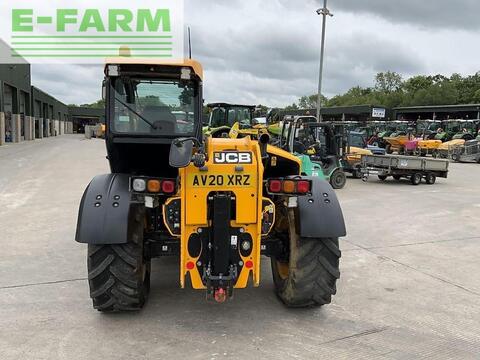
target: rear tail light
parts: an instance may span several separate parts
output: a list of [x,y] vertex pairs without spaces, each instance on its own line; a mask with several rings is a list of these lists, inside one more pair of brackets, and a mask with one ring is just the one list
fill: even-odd
[[176,184],[175,180],[170,179],[166,179],[150,178],[141,177],[139,178],[130,178],[130,189],[135,192],[140,193],[163,194],[174,194],[176,191]]
[[161,184],[159,180],[149,180],[147,183],[147,188],[148,192],[156,193],[160,192],[161,186]]
[[146,181],[143,179],[133,179],[132,184],[132,189],[137,192],[144,192],[146,189]]
[[268,185],[269,191],[273,193],[277,193],[281,192],[282,188],[282,181],[280,180],[269,180],[269,184]]
[[311,187],[312,189],[311,181],[299,178],[300,179],[269,179],[267,182],[267,188],[269,193],[274,194],[304,195],[311,193]]
[[283,191],[286,193],[293,193],[295,192],[296,182],[291,180],[287,180],[283,181]]
[[174,192],[175,190],[175,182],[170,180],[164,180],[162,183],[162,192],[169,194]]
[[308,181],[302,180],[297,182],[297,192],[303,194],[309,193],[310,191],[311,183]]

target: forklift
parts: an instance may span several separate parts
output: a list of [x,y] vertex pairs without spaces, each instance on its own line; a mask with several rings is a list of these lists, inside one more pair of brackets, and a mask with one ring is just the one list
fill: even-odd
[[292,153],[302,161],[302,170],[305,175],[319,176],[323,177],[328,181],[334,189],[342,189],[346,184],[346,176],[341,164],[342,154],[342,147],[334,131],[334,127],[328,123],[321,123],[317,122],[315,117],[295,116],[284,118],[280,139],[279,146],[283,149]]

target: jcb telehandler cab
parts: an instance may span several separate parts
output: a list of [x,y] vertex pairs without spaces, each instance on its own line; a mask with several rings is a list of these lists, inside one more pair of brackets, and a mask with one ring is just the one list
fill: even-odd
[[130,58],[110,59],[105,68],[106,110],[106,144],[111,173],[95,177],[84,191],[79,210],[76,241],[88,244],[88,279],[94,308],[104,312],[140,309],[146,300],[149,288],[151,259],[160,256],[177,256],[180,270],[179,284],[182,288],[189,284],[196,289],[205,289],[207,297],[220,302],[232,297],[234,289],[260,284],[260,256],[270,256],[276,293],[287,306],[301,307],[328,304],[336,290],[340,253],[337,238],[345,235],[345,227],[341,210],[334,192],[328,183],[317,178],[300,176],[300,162],[295,156],[267,144],[269,135],[263,135],[257,140],[202,137],[202,69],[200,64],[192,60],[151,64]]

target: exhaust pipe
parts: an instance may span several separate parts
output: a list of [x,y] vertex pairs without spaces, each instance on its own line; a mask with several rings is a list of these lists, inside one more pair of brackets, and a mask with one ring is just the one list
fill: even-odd
[[270,136],[267,130],[266,129],[262,129],[260,130],[259,131],[258,140],[260,148],[262,160],[266,160],[268,158],[267,147],[268,144],[270,140]]

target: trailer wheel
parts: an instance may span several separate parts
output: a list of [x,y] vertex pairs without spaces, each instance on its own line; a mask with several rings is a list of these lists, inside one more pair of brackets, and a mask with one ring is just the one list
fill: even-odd
[[414,185],[419,185],[421,182],[422,178],[422,174],[418,173],[416,173],[411,176],[411,183]]
[[386,175],[378,175],[379,180],[384,181],[389,177]]
[[336,281],[340,278],[339,261],[341,254],[338,243],[338,238],[306,238],[300,237],[296,230],[293,210],[288,210],[288,231],[289,235],[288,244],[289,249],[288,259],[271,259],[273,278],[277,295],[287,307],[308,307],[321,306],[331,302],[331,297],[336,294]]
[[392,154],[393,152],[391,148],[391,145],[389,144],[387,144],[385,148],[386,153],[388,154]]
[[339,168],[334,171],[330,177],[330,182],[331,186],[335,189],[342,189],[346,184],[346,176],[343,170]]
[[459,162],[460,158],[459,154],[455,153],[451,155],[451,157],[453,161],[458,162]]
[[353,174],[352,172],[353,177],[357,179],[361,179],[362,177],[362,172],[361,167],[355,167],[353,170]]
[[148,296],[150,281],[150,262],[144,258],[143,243],[143,210],[136,208],[132,208],[132,214],[129,220],[129,242],[125,244],[105,245],[88,245],[88,277],[90,289],[90,295],[92,299],[94,308],[102,312],[110,312],[132,310],[138,310],[142,308]]
[[436,176],[433,174],[427,174],[426,177],[426,183],[430,185],[431,185],[435,184],[436,180]]
[[393,175],[394,180],[395,180],[399,181],[401,178],[401,176],[399,175]]

